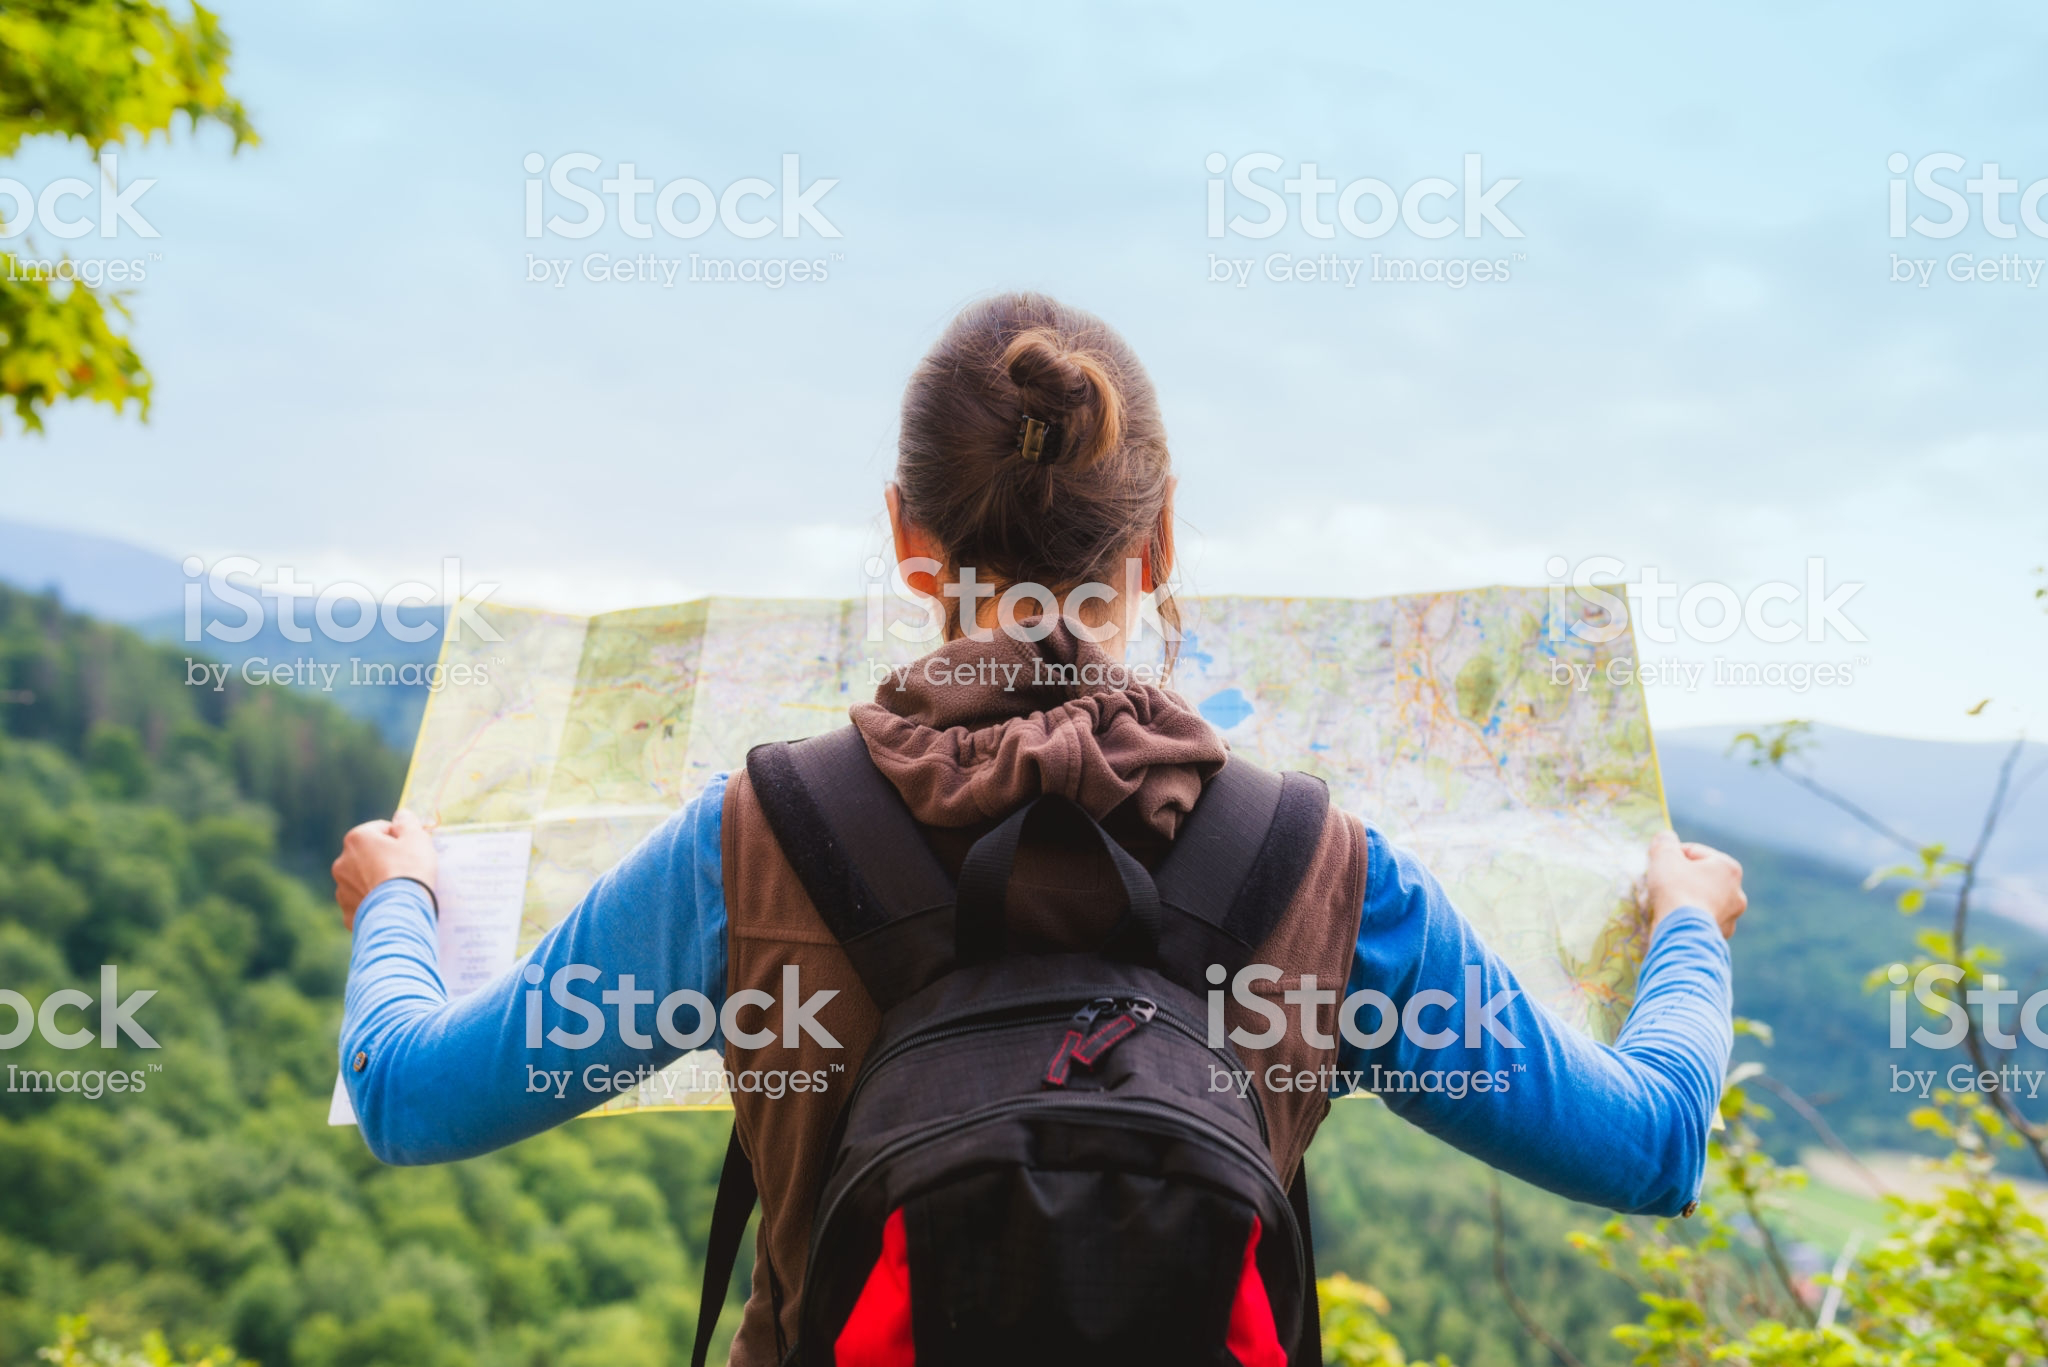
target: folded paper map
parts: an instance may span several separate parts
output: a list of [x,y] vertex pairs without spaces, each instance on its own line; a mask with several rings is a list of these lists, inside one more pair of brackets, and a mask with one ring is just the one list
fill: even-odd
[[[1366,600],[1213,597],[1187,600],[1173,684],[1240,754],[1266,767],[1308,770],[1328,780],[1333,800],[1416,852],[1535,999],[1596,1038],[1611,1039],[1627,1012],[1644,943],[1636,892],[1648,839],[1667,822],[1657,764],[1628,632],[1601,644],[1573,635],[1552,589],[1488,588]],[[485,616],[502,640],[447,640],[402,799],[434,828],[440,849],[441,969],[451,993],[467,992],[508,971],[611,865],[720,773],[739,769],[752,745],[818,733],[846,723],[848,705],[871,697],[883,673],[928,651],[879,622],[873,601],[713,599],[585,617],[494,607]],[[717,1056],[702,1052],[606,1105],[605,1110],[723,1103]]]

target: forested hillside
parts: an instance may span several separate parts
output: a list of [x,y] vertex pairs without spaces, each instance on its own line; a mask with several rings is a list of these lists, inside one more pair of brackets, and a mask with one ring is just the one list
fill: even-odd
[[179,654],[59,610],[50,599],[0,592],[0,985],[38,1001],[66,985],[98,994],[101,963],[117,964],[122,995],[155,988],[135,1017],[163,1047],[60,1051],[34,1036],[5,1055],[18,1069],[140,1072],[141,1095],[0,1093],[0,1362],[31,1362],[61,1313],[90,1312],[95,1330],[128,1339],[160,1326],[173,1342],[224,1339],[268,1367],[362,1364],[658,1364],[695,1325],[687,1238],[703,1227],[725,1136],[723,1118],[672,1116],[574,1126],[493,1158],[442,1169],[388,1170],[371,1159],[353,1130],[325,1126],[347,942],[326,892],[286,872],[322,867],[348,824],[390,807],[403,766],[367,726],[318,701],[267,689],[187,690]]
[[[1948,1085],[1949,1070],[1968,1061],[1962,1047],[1931,1051],[1911,1042],[1898,1052],[1888,1048],[1888,981],[1872,991],[1868,978],[1886,964],[1913,959],[1916,932],[1949,928],[1954,903],[1938,897],[1914,917],[1899,914],[1894,889],[1864,889],[1856,871],[1743,841],[1678,813],[1680,833],[1730,849],[1742,859],[1752,907],[1733,943],[1737,1013],[1767,1023],[1774,1037],[1768,1047],[1749,1037],[1738,1041],[1737,1059],[1762,1061],[1774,1077],[1812,1103],[1832,1130],[1853,1149],[1946,1151],[1940,1137],[1911,1125],[1907,1117],[1925,1099],[1892,1091],[1892,1068],[1933,1071]],[[2048,986],[2048,941],[2024,925],[1980,914],[1973,918],[1970,943],[1996,947],[2005,956],[1999,970],[2023,997]],[[1813,1127],[1772,1094],[1761,1097],[1775,1115],[1760,1128],[1783,1162],[1821,1142]],[[2028,1070],[2048,1069],[2048,1053],[2020,1039],[1998,1062]],[[2006,1166],[2017,1175],[2038,1176],[2038,1165],[2016,1149],[2004,1154]],[[1930,1019],[1916,1005],[1910,1020],[1916,1026]],[[2005,1024],[2016,1026],[2008,1007]]]
[[[404,764],[368,727],[320,700],[275,689],[186,687],[182,653],[62,610],[51,598],[0,592],[0,984],[38,1002],[63,986],[99,994],[101,964],[117,964],[121,993],[155,989],[136,1015],[163,1048],[60,1051],[34,1035],[0,1058],[18,1069],[139,1072],[140,1094],[0,1092],[0,1363],[31,1363],[61,1314],[90,1313],[95,1331],[130,1340],[157,1326],[175,1343],[222,1340],[267,1367],[506,1364],[624,1367],[673,1361],[694,1331],[696,1262],[728,1125],[724,1115],[662,1115],[577,1123],[492,1157],[442,1168],[398,1170],[376,1164],[353,1131],[325,1125],[347,951],[323,869],[347,825],[390,808]],[[1411,1351],[1450,1354],[1464,1367],[1550,1362],[1515,1320],[1495,1286],[1487,1172],[1363,1101],[1340,1104],[1313,1154],[1321,1266],[1378,1284],[1392,1302],[1387,1321]],[[1804,1087],[1836,1090],[1839,1126],[1862,1142],[1898,1146],[1906,1134],[1864,1070],[1881,1045],[1882,1003],[1861,993],[1861,974],[1906,933],[1888,903],[1838,872],[1749,851],[1754,907],[1739,945],[1745,1010],[1779,1021],[1776,1067]],[[1508,1273],[1524,1299],[1591,1364],[1625,1361],[1604,1330],[1632,1314],[1631,1296],[1564,1243],[1599,1217],[1511,1181],[1504,1183]]]

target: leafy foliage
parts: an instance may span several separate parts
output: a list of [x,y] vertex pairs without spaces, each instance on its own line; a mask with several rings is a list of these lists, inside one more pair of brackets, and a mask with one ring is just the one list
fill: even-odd
[[[185,19],[153,0],[35,0],[0,7],[0,156],[13,156],[27,137],[52,136],[81,142],[95,154],[104,146],[169,137],[181,116],[189,129],[207,121],[228,129],[236,149],[258,140],[243,105],[226,88],[231,46],[214,13],[195,4]],[[0,264],[0,396],[11,403],[24,430],[41,431],[43,412],[59,401],[87,398],[123,412],[132,404],[146,418],[152,385],[146,368],[126,335],[127,305],[121,293],[99,288],[23,257],[5,253]]]
[[148,756],[147,792],[160,804],[189,818],[223,807],[268,827],[288,868],[322,873],[347,828],[373,814],[386,814],[403,778],[404,761],[381,743],[374,729],[309,696],[275,686],[248,686],[231,676],[220,691],[188,685],[185,652],[145,641],[132,632],[66,611],[55,598],[0,587],[0,733],[46,742],[82,762],[97,784],[116,795],[139,796],[138,756],[121,757],[130,746]]
[[[273,688],[187,688],[182,653],[68,613],[52,599],[0,590],[0,983],[39,999],[60,986],[97,991],[99,964],[118,963],[123,991],[157,988],[145,1015],[163,1050],[120,1049],[107,1067],[165,1066],[138,1096],[0,1094],[0,1361],[27,1361],[66,1317],[44,1359],[84,1367],[230,1367],[230,1355],[275,1367],[653,1364],[674,1359],[695,1330],[694,1276],[727,1126],[718,1116],[664,1115],[570,1125],[480,1160],[428,1169],[383,1168],[352,1133],[324,1125],[347,944],[329,905],[290,871],[317,869],[349,823],[390,809],[402,767],[368,728],[316,699]],[[1770,1079],[1749,1059],[1730,1078],[1711,1201],[1690,1221],[1613,1220],[1572,1253],[1568,1233],[1593,1213],[1514,1182],[1502,1183],[1500,1272],[1496,1275],[1485,1170],[1365,1101],[1336,1106],[1313,1156],[1322,1264],[1345,1271],[1321,1284],[1328,1361],[1398,1367],[1410,1343],[1468,1367],[1532,1367],[1558,1360],[1517,1321],[1499,1290],[1503,1277],[1577,1361],[1596,1367],[1628,1361],[1913,1366],[2038,1360],[2048,1319],[2048,1235],[1991,1162],[2010,1130],[1975,1098],[1945,1096],[1918,1118],[1931,1142],[1948,1144],[1951,1185],[1934,1201],[1892,1201],[1888,1233],[1846,1275],[1832,1321],[1815,1312],[1827,1280],[1800,1279],[1771,1248],[1783,1198],[1801,1179],[1774,1162],[1754,1089]],[[1857,991],[1858,940],[1778,944],[1763,918],[1736,952],[1845,959],[1834,994]],[[1745,856],[1779,903],[1818,897],[1820,874]],[[1878,897],[1846,885],[1815,916],[1902,928]],[[31,1039],[4,1061],[51,1071],[80,1062]],[[1788,1011],[1812,995],[1770,986]]]
[[368,728],[320,701],[266,688],[216,694],[182,686],[176,654],[63,612],[48,599],[0,593],[1,720],[0,983],[38,1002],[60,987],[97,993],[101,963],[117,964],[121,993],[156,989],[137,1017],[163,1047],[62,1052],[33,1036],[4,1055],[20,1070],[137,1070],[146,1087],[120,1096],[8,1091],[0,1069],[0,1362],[30,1362],[62,1316],[89,1314],[98,1338],[71,1320],[51,1352],[72,1363],[149,1363],[162,1344],[224,1344],[267,1367],[367,1367],[371,1364],[657,1364],[673,1359],[695,1328],[691,1239],[707,1221],[728,1123],[719,1116],[663,1116],[573,1125],[482,1160],[430,1169],[390,1169],[373,1160],[354,1131],[325,1125],[348,944],[331,904],[284,870],[286,861],[331,853],[335,830],[391,806],[400,768]]
[[186,20],[151,0],[33,0],[0,10],[0,156],[13,156],[25,138],[46,134],[78,139],[92,149],[169,132],[181,114],[192,128],[207,120],[228,128],[237,147],[257,141],[244,107],[225,87],[232,46],[213,12],[195,4]]
[[[1408,1367],[1409,1359],[1383,1320],[1391,1308],[1385,1296],[1376,1288],[1339,1273],[1317,1281],[1325,1362],[1344,1367]],[[1448,1359],[1439,1356],[1435,1363],[1448,1367]]]
[[21,258],[8,253],[0,259],[0,397],[11,403],[24,430],[42,431],[42,412],[61,400],[84,399],[104,403],[120,413],[132,403],[146,418],[152,385],[143,363],[122,329],[129,312],[120,294],[95,290],[75,281],[50,280]]
[[[1375,1101],[1354,1100],[1334,1103],[1309,1157],[1319,1270],[1339,1270],[1374,1289],[1374,1296],[1347,1301],[1354,1319],[1363,1308],[1403,1346],[1449,1357],[1465,1367],[1555,1367],[1555,1360],[1518,1322],[1495,1281],[1489,1168],[1407,1124]],[[1549,1328],[1576,1348],[1589,1367],[1618,1367],[1628,1355],[1608,1339],[1608,1327],[1632,1315],[1635,1303],[1629,1291],[1572,1252],[1570,1232],[1603,1214],[1507,1178],[1501,1182],[1507,1276],[1521,1297],[1539,1310]]]
[[[1936,1090],[1910,1121],[1950,1146],[1933,1199],[1886,1198],[1885,1234],[1874,1249],[1852,1262],[1853,1243],[1830,1275],[1805,1279],[1796,1274],[1777,1234],[1786,1194],[1804,1185],[1804,1172],[1778,1164],[1758,1129],[1772,1114],[1750,1096],[1752,1085],[1766,1085],[1799,1110],[1832,1145],[1841,1144],[1812,1104],[1768,1075],[1764,1062],[1750,1058],[1734,1065],[1722,1091],[1720,1132],[1712,1138],[1709,1196],[1687,1220],[1608,1219],[1595,1234],[1575,1233],[1573,1243],[1635,1292],[1638,1312],[1610,1332],[1638,1364],[1860,1367],[2011,1367],[2048,1361],[2048,1224],[1998,1172],[1996,1149],[2026,1150],[2048,1167],[2048,1127],[2026,1117],[2009,1094]],[[2006,807],[2019,745],[2009,750],[1972,853],[1958,860],[1941,845],[1918,843],[1819,781],[1798,762],[1811,748],[1810,727],[1793,722],[1738,736],[1733,745],[1900,846],[1911,859],[1872,873],[1864,890],[1903,882],[1896,906],[1907,917],[1944,902],[1950,927],[1919,932],[1917,962],[1878,966],[1866,986],[1903,982],[1931,963],[1954,964],[1952,988],[1988,987],[2002,953],[1968,940],[1970,897],[1984,852]],[[1326,1361],[1401,1364],[1404,1350],[1386,1323],[1393,1306],[1377,1290],[1325,1283]],[[1985,1020],[1966,1011],[1964,993],[1952,990],[1946,1001],[1977,1071],[1992,1059]],[[1562,1337],[1529,1318],[1530,1333],[1568,1367],[1580,1360]],[[1737,1032],[1770,1047],[1776,1033],[1761,1023],[1737,1020]],[[1794,1009],[1815,995],[1809,990],[1774,994]],[[1518,1303],[1503,1259],[1498,1278],[1510,1304]]]
[[85,1316],[68,1317],[60,1322],[58,1340],[54,1345],[38,1350],[38,1357],[59,1367],[253,1367],[220,1345],[208,1350],[191,1349],[183,1354],[173,1354],[159,1331],[148,1331],[138,1348],[128,1348],[103,1337],[90,1337],[89,1323]]
[[[1604,1266],[1636,1284],[1646,1313],[1613,1331],[1642,1364],[1740,1364],[1755,1367],[1825,1364],[1829,1367],[1952,1367],[2041,1361],[2048,1345],[2048,1228],[1990,1162],[1989,1145],[2013,1138],[2007,1125],[1980,1097],[1947,1095],[1916,1119],[1954,1142],[1941,1168],[1947,1179],[1934,1200],[1887,1197],[1887,1230],[1881,1242],[1840,1279],[1838,1317],[1815,1316],[1807,1296],[1836,1283],[1832,1275],[1803,1287],[1779,1264],[1774,1287],[1754,1257],[1743,1258],[1735,1227],[1704,1206],[1704,1234],[1681,1232],[1671,1221],[1657,1221],[1645,1235],[1619,1220],[1580,1241]],[[1748,1238],[1767,1249],[1770,1229],[1760,1194],[1798,1182],[1800,1174],[1779,1168],[1742,1137],[1753,1105],[1736,1085],[1722,1104],[1732,1137],[1718,1145],[1717,1166],[1722,1190],[1749,1211]]]
[[[1613,1332],[1645,1363],[1827,1364],[1831,1367],[1954,1367],[2048,1361],[2048,1226],[1996,1172],[1995,1147],[2026,1148],[2048,1166],[2043,1126],[2025,1116],[2007,1092],[1936,1092],[1911,1120],[1951,1144],[1935,1200],[1887,1199],[1887,1233],[1875,1250],[1853,1265],[1844,1254],[1816,1311],[1810,1292],[1787,1267],[1772,1227],[1772,1197],[1804,1178],[1772,1161],[1752,1125],[1769,1114],[1749,1098],[1747,1084],[1764,1076],[1764,1065],[1752,1060],[1731,1073],[1720,1108],[1726,1129],[1712,1147],[1719,1190],[1741,1208],[1752,1256],[1744,1257],[1731,1225],[1705,1207],[1704,1233],[1688,1237],[1661,1220],[1644,1239],[1618,1220],[1581,1242],[1603,1266],[1635,1281],[1647,1313]],[[1786,763],[1802,749],[1802,724],[1789,722],[1769,734],[1738,737],[1758,765],[1769,765],[1884,835],[1913,856],[1909,863],[1876,870],[1865,887],[1903,880],[1899,911],[1914,916],[1938,893],[1950,896],[1950,928],[1919,934],[1925,960],[1905,970],[1879,968],[1870,982],[1898,981],[1931,962],[1953,963],[1960,983],[1987,986],[1987,968],[2001,956],[1966,939],[1970,896],[1985,849],[2004,813],[2019,745],[2008,752],[1973,851],[1966,860],[1951,859],[1942,846],[1918,843]],[[1963,998],[1950,998],[1973,1063],[1981,1071],[1988,1061],[1985,1022],[1966,1013]]]

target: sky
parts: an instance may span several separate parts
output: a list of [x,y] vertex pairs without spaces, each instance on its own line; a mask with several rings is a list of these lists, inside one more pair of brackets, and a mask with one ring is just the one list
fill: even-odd
[[[854,595],[885,538],[879,514],[903,380],[955,309],[991,289],[1038,288],[1101,314],[1127,336],[1157,382],[1177,463],[1183,592],[1361,596],[1597,575],[1671,585],[1704,604],[1672,642],[1637,618],[1652,714],[1660,727],[1802,716],[1890,734],[1980,739],[2048,729],[2048,620],[2034,596],[2048,552],[2048,410],[2042,405],[2048,196],[2020,215],[2026,186],[2048,181],[2048,14],[2018,7],[1756,5],[1705,8],[1118,5],[413,6],[221,0],[234,79],[264,141],[234,156],[217,129],[122,153],[119,180],[155,179],[133,206],[157,234],[56,240],[40,222],[13,249],[144,261],[133,332],[157,382],[148,423],[77,408],[53,414],[46,437],[0,436],[0,517],[115,536],[176,557],[247,556],[318,582],[435,579],[448,556],[507,601],[596,610],[720,593]],[[82,148],[41,144],[0,171],[34,190],[91,169]],[[714,201],[700,235],[678,237],[656,219],[659,188],[687,178]],[[586,210],[551,181],[557,171],[604,206],[602,227],[570,237]],[[605,179],[645,180],[629,233]],[[667,199],[668,223],[688,230],[700,204],[687,184]],[[655,278],[592,279],[644,255]],[[1713,636],[1727,601],[1761,614]]]

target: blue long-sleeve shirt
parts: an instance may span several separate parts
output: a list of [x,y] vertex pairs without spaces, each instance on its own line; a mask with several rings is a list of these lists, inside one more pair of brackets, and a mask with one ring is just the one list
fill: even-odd
[[[1706,1163],[1708,1131],[1732,1045],[1730,965],[1726,943],[1705,911],[1683,907],[1660,922],[1640,972],[1636,1004],[1613,1047],[1597,1044],[1522,994],[1512,971],[1487,948],[1422,864],[1371,829],[1364,908],[1345,993],[1383,992],[1399,1024],[1366,1004],[1340,1039],[1334,1091],[1373,1090],[1400,1116],[1498,1168],[1575,1199],[1634,1213],[1675,1214],[1697,1196]],[[587,1079],[621,1079],[665,1066],[685,1051],[657,1033],[656,1014],[665,1014],[672,1037],[688,1040],[700,1020],[712,1030],[699,1047],[722,1047],[715,1019],[725,1001],[727,919],[720,839],[725,782],[722,776],[596,883],[581,903],[503,978],[451,1001],[438,974],[433,909],[420,884],[398,878],[375,887],[358,909],[340,1048],[343,1075],[366,1142],[387,1163],[431,1163],[477,1155],[553,1126],[606,1099]],[[553,997],[558,973],[577,964],[601,968],[602,979],[571,976],[561,989],[588,1004],[581,1012]],[[681,993],[670,1013],[656,1008]]]

